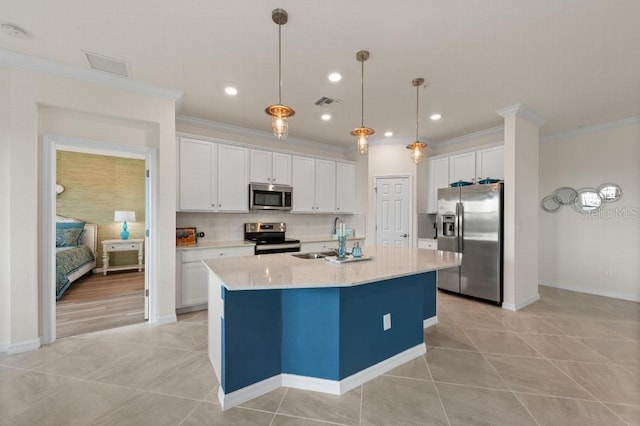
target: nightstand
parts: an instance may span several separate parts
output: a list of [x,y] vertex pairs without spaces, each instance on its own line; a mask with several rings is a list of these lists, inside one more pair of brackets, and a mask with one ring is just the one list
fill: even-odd
[[[107,275],[107,271],[116,271],[136,269],[141,272],[143,268],[143,253],[144,239],[129,239],[125,240],[119,239],[114,239],[110,240],[102,240],[103,254],[103,275]],[[125,251],[138,251],[138,264],[116,266],[109,266],[110,253],[115,252],[122,252]]]

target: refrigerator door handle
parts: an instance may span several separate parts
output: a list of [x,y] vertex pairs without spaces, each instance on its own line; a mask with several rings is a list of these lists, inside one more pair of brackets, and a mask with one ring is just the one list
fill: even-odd
[[458,213],[459,227],[458,235],[459,237],[459,249],[460,253],[464,253],[464,203],[459,203]]

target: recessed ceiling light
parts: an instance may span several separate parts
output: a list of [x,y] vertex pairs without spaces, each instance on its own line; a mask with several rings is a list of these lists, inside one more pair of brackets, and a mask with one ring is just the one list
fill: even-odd
[[389,137],[393,136],[393,132],[389,131],[388,131],[384,133],[384,136]]
[[327,113],[326,113],[321,116],[321,118],[322,120],[327,121],[331,119],[331,115]]
[[430,118],[431,120],[436,121],[441,119],[442,117],[442,115],[438,113],[435,113],[430,116]]
[[224,89],[226,94],[227,94],[232,96],[237,95],[238,91],[236,88],[229,86]]
[[328,79],[333,82],[337,82],[340,81],[342,77],[340,73],[335,72],[330,74],[329,73]]

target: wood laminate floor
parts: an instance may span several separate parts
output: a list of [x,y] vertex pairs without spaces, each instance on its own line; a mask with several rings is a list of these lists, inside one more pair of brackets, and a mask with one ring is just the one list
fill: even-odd
[[87,274],[72,284],[62,297],[56,304],[57,338],[88,333],[106,329],[144,322],[144,272],[114,272],[104,276],[100,274]]

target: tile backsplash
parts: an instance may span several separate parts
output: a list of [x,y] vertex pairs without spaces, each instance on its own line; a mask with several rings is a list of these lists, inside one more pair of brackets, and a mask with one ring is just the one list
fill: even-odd
[[198,232],[205,232],[205,237],[201,241],[226,241],[243,240],[243,223],[256,222],[284,222],[287,226],[286,237],[297,238],[327,236],[331,235],[333,225],[335,217],[340,217],[345,224],[346,228],[354,228],[356,236],[364,236],[366,229],[366,214],[345,214],[341,215],[331,214],[295,214],[283,212],[253,212],[245,214],[241,213],[205,213],[177,212],[176,217],[176,227],[196,227]]

